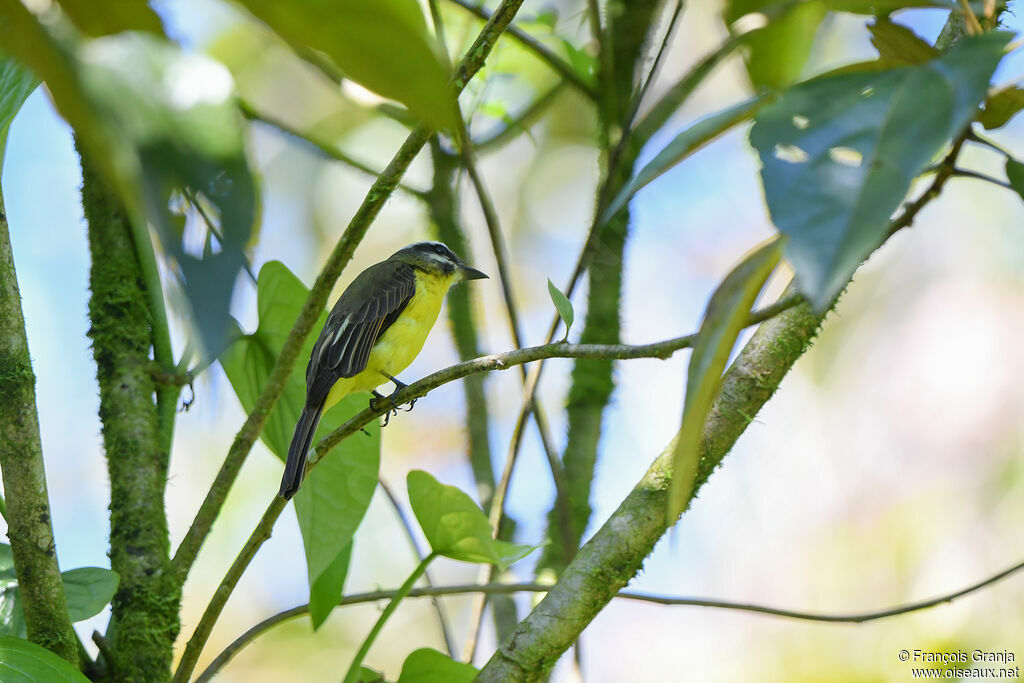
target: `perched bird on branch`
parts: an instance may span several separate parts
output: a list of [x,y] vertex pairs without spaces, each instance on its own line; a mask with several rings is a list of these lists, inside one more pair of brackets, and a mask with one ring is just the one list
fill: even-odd
[[302,482],[307,456],[322,413],[349,394],[369,390],[379,400],[389,400],[374,389],[387,381],[394,382],[397,391],[406,386],[396,378],[417,356],[438,316],[443,298],[451,286],[461,281],[488,278],[484,273],[465,264],[444,244],[437,242],[419,242],[403,248],[384,261],[368,267],[354,279],[335,304],[313,348],[306,373],[307,397],[290,446],[279,495],[286,499],[293,497]]

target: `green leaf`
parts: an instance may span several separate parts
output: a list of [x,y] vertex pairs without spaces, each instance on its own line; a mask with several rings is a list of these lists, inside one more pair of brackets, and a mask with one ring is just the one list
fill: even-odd
[[14,61],[0,55],[0,166],[3,162],[7,137],[11,123],[25,101],[39,84],[39,79],[31,72],[27,70]]
[[798,79],[809,56],[818,28],[826,13],[823,0],[809,0],[797,3],[781,3],[777,0],[734,0],[727,8],[724,16],[730,27],[737,19],[752,13],[762,13],[772,15],[767,25],[744,34],[743,38],[748,48],[745,57],[747,71],[753,85],[758,89],[780,90],[787,87]]
[[361,665],[355,683],[385,683],[386,681],[382,673]]
[[456,661],[450,657],[436,650],[428,648],[421,648],[409,654],[404,663],[397,683],[471,683],[479,671],[472,665]]
[[752,306],[767,279],[781,258],[781,240],[773,239],[752,252],[729,273],[711,297],[691,357],[688,370],[682,423],[673,443],[673,472],[667,511],[667,525],[673,525],[690,500],[699,460],[701,437],[705,420],[720,389],[721,378],[737,338],[744,327]]
[[311,585],[309,605],[312,624],[314,631],[318,629],[338,604],[342,593],[351,557],[352,542],[347,546]]
[[562,341],[567,341],[570,329],[574,319],[574,310],[571,301],[554,284],[548,277],[548,291],[554,305],[559,315],[565,326],[565,336]]
[[871,41],[879,53],[881,58],[890,62],[895,65],[918,65],[929,61],[939,56],[939,52],[928,43],[919,37],[909,28],[901,24],[894,23],[887,17],[879,17],[874,23],[867,25],[872,37]]
[[[130,31],[92,39],[82,38],[65,15],[50,12],[41,20],[20,3],[0,4],[0,25],[4,25],[4,49],[44,80],[58,110],[74,128],[78,144],[121,198],[139,236],[148,234],[148,225],[155,226],[172,273],[179,278],[203,346],[219,352],[227,331],[228,309],[235,280],[245,261],[244,250],[252,234],[256,208],[256,187],[246,161],[243,140],[244,122],[234,100],[231,76],[223,66],[199,54],[189,53],[154,34]],[[188,251],[181,241],[182,217],[171,212],[169,205],[181,187],[189,187],[217,210],[222,238],[216,249],[202,255]]]
[[1024,164],[1011,158],[1007,158],[1005,168],[1007,177],[1011,187],[1024,200]]
[[92,0],[59,0],[61,10],[67,14],[79,30],[90,36],[101,36],[126,31],[143,31],[158,35],[163,35],[162,23],[157,13],[151,9],[145,0],[120,0],[104,3],[101,11],[97,11],[97,4]]
[[483,512],[469,496],[455,487],[442,484],[429,474],[419,470],[413,470],[408,475],[407,482],[410,504],[424,533],[434,552],[452,559],[469,562],[494,564],[503,569],[529,554],[535,547],[494,540],[492,527]]
[[914,180],[973,118],[1009,37],[1005,32],[966,38],[945,56],[922,65],[871,72],[855,72],[818,78],[795,86],[757,114],[749,138],[761,158],[764,193],[774,224],[788,239],[785,253],[795,268],[798,288],[819,312],[824,310],[847,282],[861,262],[886,239],[891,215],[897,210]]
[[311,49],[327,55],[348,77],[380,95],[400,101],[419,117],[441,129],[454,126],[454,100],[448,84],[449,73],[445,61],[437,52],[419,4],[416,0],[306,0],[298,12],[294,5],[276,0],[240,0],[241,4],[304,54]]
[[706,144],[750,117],[769,101],[765,96],[757,96],[700,119],[682,131],[648,163],[634,175],[630,181],[616,196],[609,205],[601,219],[604,224],[617,214],[637,192],[680,163]]
[[[82,621],[98,614],[111,601],[119,581],[119,577],[117,573],[108,569],[93,567],[85,567],[62,572],[66,602],[72,622]],[[6,544],[0,544],[0,634],[26,638],[24,619],[11,548]]]
[[988,130],[999,128],[1005,125],[1019,112],[1024,108],[1024,89],[1017,87],[1002,90],[989,97],[985,104],[984,110],[977,120]]
[[72,622],[82,621],[100,613],[113,598],[119,582],[119,575],[112,570],[95,567],[83,567],[61,572],[68,609]]
[[[368,435],[360,433],[345,440],[324,457],[312,471],[295,497],[295,506],[303,541],[311,590],[311,605],[315,604],[314,625],[318,627],[329,612],[328,605],[332,599],[335,605],[344,582],[352,538],[368,507],[377,485],[380,453],[380,428],[375,422],[365,428]],[[220,362],[244,409],[251,411],[310,292],[281,262],[270,261],[260,269],[257,286],[258,329],[252,334],[241,337],[221,355]],[[284,392],[269,416],[261,438],[271,451],[284,461],[306,395],[304,364],[299,364],[292,372]],[[368,394],[354,394],[343,399],[323,415],[315,437],[314,444],[368,405]],[[311,334],[300,352],[300,358],[309,358],[315,339]],[[326,312],[322,312],[314,329],[320,329],[326,321]]]
[[37,683],[41,681],[48,683],[88,683],[88,679],[67,661],[40,646],[22,639],[9,636],[0,636],[0,679],[6,683]]

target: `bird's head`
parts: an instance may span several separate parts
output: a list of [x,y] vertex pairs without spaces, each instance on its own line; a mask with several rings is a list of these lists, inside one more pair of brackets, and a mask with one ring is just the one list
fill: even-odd
[[408,264],[422,271],[442,277],[453,277],[452,283],[467,280],[489,278],[486,274],[465,264],[449,247],[442,243],[430,241],[415,243],[405,247],[391,256],[389,260],[397,260]]

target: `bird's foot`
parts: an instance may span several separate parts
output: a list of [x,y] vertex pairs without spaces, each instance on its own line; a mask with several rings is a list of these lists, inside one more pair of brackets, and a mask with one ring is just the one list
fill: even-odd
[[390,395],[386,396],[374,390],[370,392],[374,397],[370,402],[371,409],[375,410],[379,410],[382,405],[382,401],[389,401],[390,405],[389,409],[384,414],[384,421],[381,426],[386,427],[389,423],[390,418],[392,414],[397,415],[398,407],[393,397],[395,392]]

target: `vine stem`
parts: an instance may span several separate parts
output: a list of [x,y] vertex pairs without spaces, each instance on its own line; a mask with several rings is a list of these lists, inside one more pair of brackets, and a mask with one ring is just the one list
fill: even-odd
[[[898,616],[946,604],[999,582],[1024,569],[1024,560],[966,587],[931,598],[867,612],[842,614],[811,612],[750,603],[702,598],[664,596],[628,591],[620,591],[614,598],[668,606],[689,606],[731,610],[797,620],[825,623],[851,623],[858,624]],[[256,638],[275,626],[309,613],[309,605],[305,604],[272,615],[246,631],[221,652],[195,682],[203,683],[212,679],[231,659]],[[544,593],[551,589],[551,585],[532,582],[512,583],[470,584],[414,588],[407,593],[408,598],[449,596],[480,592],[489,594]],[[339,603],[341,607],[393,598],[398,590],[383,590],[344,596]]]
[[387,606],[382,612],[370,632],[364,640],[359,650],[354,657],[345,677],[343,683],[354,683],[358,680],[359,670],[362,663],[384,625],[397,608],[400,603],[410,592],[414,584],[424,573],[429,565],[437,556],[437,552],[430,552],[417,566],[398,590],[394,592],[393,596]]

